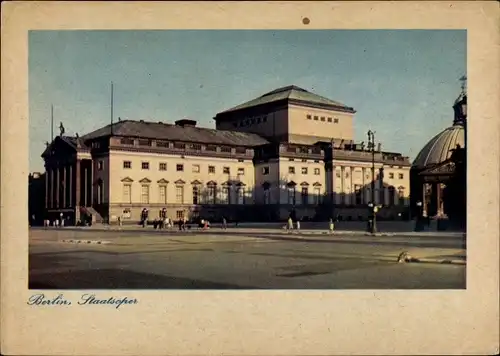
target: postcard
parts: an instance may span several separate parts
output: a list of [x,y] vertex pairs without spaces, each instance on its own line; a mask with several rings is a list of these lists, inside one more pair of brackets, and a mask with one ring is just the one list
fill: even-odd
[[498,8],[487,2],[164,2],[110,3],[100,2],[12,2],[3,5],[2,64],[2,354],[305,354],[488,354],[499,351],[498,315],[498,87]]

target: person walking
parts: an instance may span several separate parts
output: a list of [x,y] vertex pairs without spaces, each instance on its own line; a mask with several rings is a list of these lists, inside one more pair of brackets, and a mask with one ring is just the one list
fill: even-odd
[[227,229],[227,222],[225,217],[222,217],[222,229],[225,230]]
[[290,234],[291,233],[293,229],[293,221],[291,216],[290,215],[288,219],[287,230]]
[[334,230],[334,223],[333,218],[330,218],[329,223],[329,230],[330,234],[333,234]]
[[300,231],[301,224],[300,223],[300,219],[297,219],[296,226],[297,231]]

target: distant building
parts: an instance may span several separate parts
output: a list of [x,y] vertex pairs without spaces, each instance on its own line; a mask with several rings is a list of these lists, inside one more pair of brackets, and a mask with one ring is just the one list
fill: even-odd
[[96,221],[114,221],[119,215],[125,220],[137,222],[143,208],[149,209],[149,219],[154,219],[165,208],[167,216],[174,219],[200,217],[215,219],[225,216],[230,220],[267,220],[283,219],[293,210],[299,218],[316,218],[320,215],[338,214],[345,219],[362,219],[366,217],[372,179],[376,180],[376,203],[383,206],[379,217],[392,218],[408,209],[410,160],[398,153],[384,152],[377,146],[375,154],[375,178],[371,175],[372,155],[363,144],[353,142],[353,127],[354,109],[294,86],[278,89],[215,116],[216,129],[196,127],[196,121],[184,119],[171,123],[123,120],[80,137],[58,136],[43,153],[47,175],[46,186],[46,208],[49,214],[68,213],[75,222],[81,219],[81,214],[91,214]]
[[465,229],[466,217],[466,136],[467,110],[467,95],[464,90],[453,104],[454,114],[453,124],[432,138],[421,150],[412,164],[411,173],[411,207],[414,215],[421,215],[449,221],[452,228]]
[[45,204],[45,174],[43,173],[36,172],[29,174],[28,199],[29,220],[31,225],[39,225],[43,224],[44,217],[46,213]]

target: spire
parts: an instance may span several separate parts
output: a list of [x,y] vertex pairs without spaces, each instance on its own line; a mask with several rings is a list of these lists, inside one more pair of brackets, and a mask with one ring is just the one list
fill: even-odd
[[461,87],[461,91],[453,106],[454,112],[454,116],[453,125],[464,125],[467,118],[467,78],[464,74],[459,80],[462,82]]

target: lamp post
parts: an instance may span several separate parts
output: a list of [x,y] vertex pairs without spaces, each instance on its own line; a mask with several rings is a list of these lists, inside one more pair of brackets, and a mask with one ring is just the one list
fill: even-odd
[[417,215],[415,227],[415,231],[421,231],[422,229],[422,214],[423,212],[422,207],[423,205],[421,201],[420,200],[416,202],[417,211]]
[[367,134],[368,134],[368,149],[371,150],[372,156],[372,165],[371,170],[372,174],[371,187],[371,202],[367,205],[370,207],[371,215],[372,222],[370,228],[370,232],[374,234],[377,232],[376,219],[377,207],[375,201],[375,132],[369,130]]

